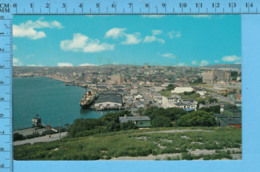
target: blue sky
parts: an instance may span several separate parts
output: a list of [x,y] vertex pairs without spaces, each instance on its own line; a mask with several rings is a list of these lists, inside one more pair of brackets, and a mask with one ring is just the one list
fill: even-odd
[[81,66],[111,64],[125,64],[142,65],[146,63],[153,65],[204,66],[214,64],[230,64],[241,63],[241,15],[204,16],[200,15],[194,16],[143,16],[139,15],[125,16],[50,16],[46,15],[40,16],[21,16],[15,15],[13,22],[13,31],[14,57],[13,62],[15,66]]

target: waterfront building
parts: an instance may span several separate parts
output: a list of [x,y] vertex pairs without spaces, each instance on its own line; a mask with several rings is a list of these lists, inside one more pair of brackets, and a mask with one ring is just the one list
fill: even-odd
[[104,93],[100,95],[96,101],[94,105],[95,108],[100,110],[105,109],[121,109],[122,107],[122,96],[120,94],[114,93]]

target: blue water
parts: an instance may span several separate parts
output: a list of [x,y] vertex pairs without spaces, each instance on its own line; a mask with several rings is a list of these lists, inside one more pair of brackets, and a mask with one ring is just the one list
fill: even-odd
[[49,125],[53,127],[58,126],[60,117],[61,121],[61,125],[67,124],[72,124],[75,119],[82,118],[98,118],[102,116],[108,112],[101,111],[81,110],[79,103],[83,94],[86,92],[86,89],[80,87],[74,86],[66,86],[63,82],[47,78],[41,77],[25,77],[23,78],[13,78],[13,124],[14,130],[31,127],[32,125],[31,119],[35,116],[36,112],[42,119],[42,124]]

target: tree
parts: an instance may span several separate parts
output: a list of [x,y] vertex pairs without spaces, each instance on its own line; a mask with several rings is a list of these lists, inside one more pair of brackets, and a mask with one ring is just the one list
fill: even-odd
[[198,105],[201,104],[206,104],[206,103],[205,99],[199,99],[198,101]]
[[156,116],[152,121],[152,127],[170,127],[171,126],[171,122],[170,119],[164,116]]
[[22,134],[16,133],[13,134],[13,139],[14,141],[21,140],[25,139],[25,138]]
[[120,125],[117,123],[113,121],[107,124],[107,130],[111,132],[112,131],[116,131],[120,130]]
[[123,123],[120,124],[120,129],[125,130],[132,129],[136,129],[137,128],[136,125],[131,121],[127,121],[129,122]]
[[170,91],[175,89],[175,86],[172,84],[170,84],[165,88]]
[[101,120],[97,119],[76,119],[71,126],[68,131],[69,136],[74,137],[79,133],[86,130],[92,130],[98,127],[99,126],[103,126],[103,124]]
[[169,121],[174,121],[176,120],[183,115],[187,113],[187,112],[180,108],[169,108],[165,109],[156,107],[151,107],[149,108],[145,111],[144,111],[143,115],[145,116],[149,116],[152,121],[155,117],[159,116],[163,116],[166,117],[171,120]]
[[172,121],[174,121],[178,119],[182,116],[186,114],[187,112],[184,110],[180,108],[168,108],[163,110],[165,111],[162,115],[166,117],[167,117]]
[[220,105],[216,105],[216,106],[205,107],[200,109],[201,110],[203,110],[207,112],[218,113],[220,113]]
[[111,121],[115,121],[114,122],[119,124],[119,117],[122,116],[126,115],[129,116],[131,115],[131,112],[129,111],[120,111],[122,112],[112,113],[108,113],[101,117],[100,119],[105,125],[111,122]]
[[208,102],[211,103],[218,102],[218,99],[217,98],[209,97]]
[[205,111],[199,110],[201,111],[197,111],[189,113],[183,116],[176,122],[177,126],[189,126],[187,127],[194,126],[214,126],[216,123],[215,118],[212,114]]

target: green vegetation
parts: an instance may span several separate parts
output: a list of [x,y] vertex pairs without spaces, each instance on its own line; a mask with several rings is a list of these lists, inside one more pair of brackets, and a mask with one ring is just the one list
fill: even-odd
[[22,134],[16,133],[14,134],[13,135],[13,141],[22,140],[26,139],[25,138]]
[[172,84],[170,84],[165,88],[170,91],[175,89],[175,86]]
[[[33,145],[28,144],[14,147],[14,159],[17,160],[86,160],[109,159],[124,156],[128,156],[132,157],[153,155],[155,156],[163,154],[180,154],[178,158],[173,158],[169,157],[168,159],[201,159],[199,158],[208,159],[221,159],[223,158],[232,159],[231,152],[241,154],[241,150],[237,152],[235,148],[241,149],[241,130],[236,128],[202,127],[194,129],[202,131],[173,132],[169,133],[155,133],[164,130],[176,130],[176,128],[167,128],[163,129],[159,128],[149,130],[149,133],[145,133],[148,131],[132,130],[128,130],[97,134],[84,137],[76,137],[74,138],[70,137],[62,139],[61,142],[58,141],[46,143],[37,143]],[[203,154],[203,150],[207,150],[205,149],[215,151],[215,154]],[[200,150],[202,151],[201,155],[194,155],[192,151]],[[178,128],[178,130],[182,130],[186,128]]]
[[214,116],[212,114],[205,111],[195,111],[181,117],[176,122],[178,126],[214,126],[216,123]]
[[[150,116],[152,127],[147,134],[147,130],[137,130],[135,124],[131,122],[119,124],[119,116],[130,116],[131,112],[127,111],[123,111],[115,113],[109,113],[98,119],[76,119],[68,131],[68,137],[64,138],[60,141],[44,143],[37,143],[33,145],[28,144],[14,147],[14,158],[17,160],[87,160],[110,159],[125,156],[133,157],[153,155],[154,156],[165,154],[178,154],[178,156],[167,157],[166,159],[173,160],[185,159],[189,160],[196,159],[223,159],[221,158],[233,159],[229,150],[236,154],[241,154],[240,148],[241,148],[241,129],[233,128],[213,127],[216,123],[215,119],[212,113],[215,110],[210,108],[188,113],[182,109],[178,108],[170,108],[166,109],[154,107],[151,107],[145,110],[141,109],[140,114],[144,116]],[[206,150],[212,150],[214,154],[206,154],[202,152]],[[194,154],[193,151],[201,151],[201,154]],[[18,135],[13,135],[17,139],[23,139]],[[188,130],[182,126],[189,127]],[[235,108],[231,106],[229,109]]]
[[167,97],[171,97],[172,95],[171,90],[174,90],[175,88],[176,87],[172,84],[169,84],[166,88],[166,89],[161,90],[159,93],[163,96]]
[[171,91],[163,89],[163,91],[162,89],[159,93],[163,96],[167,97],[171,97],[172,95]]
[[155,116],[157,117],[153,118],[152,123],[152,127],[170,127],[171,126],[171,122],[170,119],[164,116]]
[[218,106],[213,106],[206,108],[206,107],[199,109],[205,111],[211,113],[209,112],[214,113],[220,113],[220,105],[216,105]]
[[[215,119],[212,113],[215,109],[212,107],[199,111],[188,113],[180,108],[169,108],[165,109],[156,107],[151,107],[147,109],[139,112],[143,116],[149,116],[151,120],[152,127],[155,128],[160,127],[183,126],[214,126],[216,123]],[[68,134],[69,137],[78,137],[87,136],[99,133],[104,133],[123,130],[134,129],[138,129],[133,122],[124,123],[120,124],[119,119],[120,116],[131,116],[131,112],[127,111],[122,111],[115,113],[109,113],[98,119],[76,119],[69,129]]]
[[119,117],[125,115],[129,116],[132,114],[128,111],[120,111],[122,112],[112,113],[108,113],[106,114],[102,117],[98,119],[76,119],[69,129],[68,132],[68,136],[71,137],[79,137],[91,135],[99,133],[104,133],[109,132],[122,130],[129,129],[134,129],[136,128],[134,124],[129,122],[130,123],[122,124],[120,125],[119,121]]
[[240,76],[241,78],[241,74],[240,74],[236,71],[231,71],[231,76],[232,80],[237,80],[237,77]]
[[145,111],[141,115],[148,116],[153,120],[156,116],[164,116],[168,118],[172,121],[174,121],[180,117],[181,116],[187,113],[187,112],[180,108],[167,108],[167,109],[155,107],[151,107],[149,108]]
[[186,100],[192,100],[190,99],[194,100],[198,100],[196,99],[200,98],[200,94],[199,94],[194,91],[190,92],[186,92],[177,94],[181,96],[181,99]]

